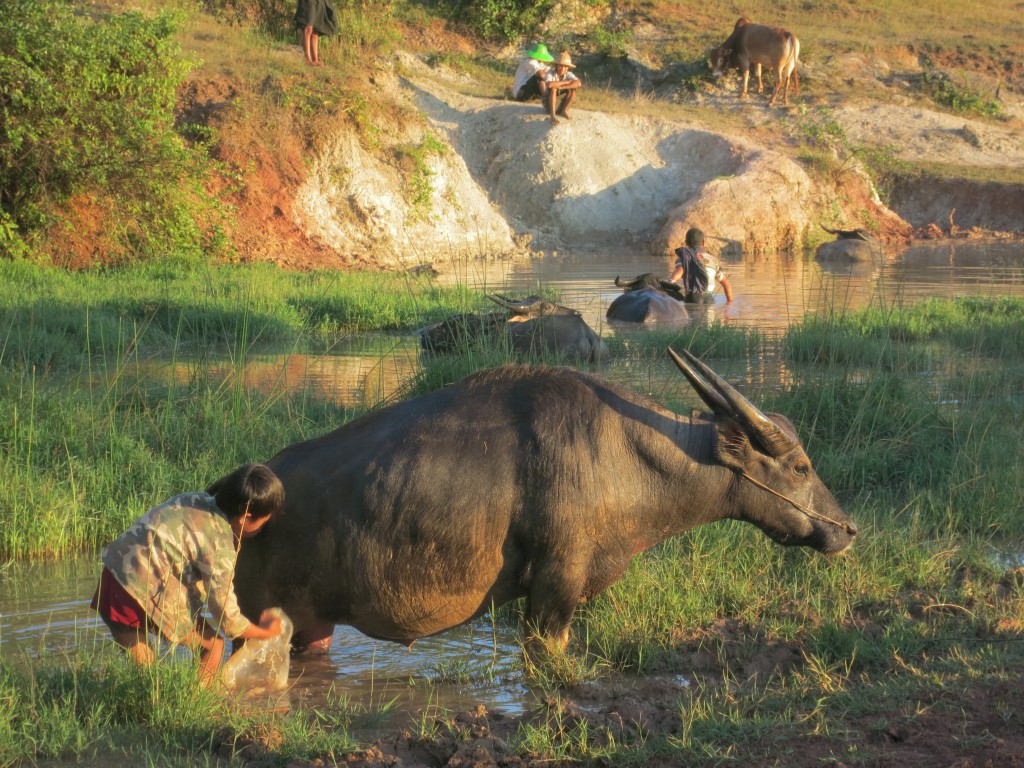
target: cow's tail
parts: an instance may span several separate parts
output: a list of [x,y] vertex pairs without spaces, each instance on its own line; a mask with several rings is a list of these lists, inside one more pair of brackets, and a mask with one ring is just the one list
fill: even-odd
[[785,34],[790,45],[792,68],[792,74],[794,85],[794,95],[798,97],[799,93],[798,59],[799,55],[799,42],[795,35],[786,30]]

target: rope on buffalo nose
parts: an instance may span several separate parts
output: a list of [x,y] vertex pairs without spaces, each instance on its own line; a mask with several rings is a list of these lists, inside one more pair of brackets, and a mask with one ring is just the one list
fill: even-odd
[[813,510],[763,483],[742,471],[738,471],[738,474],[756,486],[784,500],[809,517],[829,523],[844,530],[849,535],[854,536],[857,532],[856,528],[850,524],[841,522]]

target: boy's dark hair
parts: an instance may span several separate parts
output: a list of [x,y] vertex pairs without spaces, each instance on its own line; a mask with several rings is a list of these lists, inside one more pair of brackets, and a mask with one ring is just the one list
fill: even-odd
[[686,245],[689,247],[700,247],[704,242],[705,237],[703,232],[699,229],[694,227],[689,229],[686,233],[685,238]]
[[232,520],[248,511],[253,519],[257,519],[276,514],[283,508],[285,497],[284,487],[280,480],[272,470],[262,464],[248,463],[212,483],[207,489],[207,493],[213,495],[219,508]]

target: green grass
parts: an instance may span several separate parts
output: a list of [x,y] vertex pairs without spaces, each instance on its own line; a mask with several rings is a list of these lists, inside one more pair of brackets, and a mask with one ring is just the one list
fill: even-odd
[[[443,288],[403,274],[290,273],[274,268],[196,268],[146,263],[126,270],[67,273],[18,262],[0,262],[0,470],[6,481],[0,485],[0,557],[56,556],[107,542],[153,501],[183,488],[200,488],[234,464],[268,457],[284,446],[351,419],[353,410],[286,389],[284,382],[258,394],[244,385],[243,369],[253,356],[265,348],[281,350],[330,349],[344,336],[369,330],[406,329],[479,305],[483,297],[461,288]],[[151,360],[171,363],[153,376]]]
[[[629,376],[632,369],[664,365],[664,346],[686,347],[762,385],[740,387],[757,405],[792,417],[819,474],[862,531],[849,556],[829,560],[803,549],[779,549],[748,524],[725,523],[699,528],[640,555],[622,580],[577,613],[572,650],[527,667],[528,681],[544,695],[541,710],[521,723],[510,747],[535,759],[640,765],[664,755],[695,765],[766,758],[785,740],[826,739],[838,746],[871,735],[883,718],[913,718],[915,700],[944,687],[1004,681],[1024,662],[1018,640],[1024,621],[1024,586],[996,556],[1024,548],[1022,421],[1024,301],[970,298],[806,319],[778,337],[715,323],[674,332],[616,336],[605,376]],[[206,482],[231,467],[340,425],[358,413],[300,390],[245,388],[237,372],[264,344],[327,348],[336,334],[411,328],[448,313],[482,306],[481,296],[400,275],[298,275],[265,268],[228,270],[167,266],[74,275],[5,263],[0,282],[0,523],[0,551],[5,559],[62,555],[108,541],[154,500]],[[0,762],[90,759],[119,752],[160,764],[212,764],[220,750],[255,749],[272,763],[321,757],[336,761],[361,746],[351,729],[386,714],[387,705],[370,710],[337,694],[321,709],[273,716],[245,714],[193,688],[193,665],[175,662],[139,673],[107,650],[0,665],[0,725]],[[678,701],[678,728],[651,734],[596,725],[570,707],[565,687],[602,679],[615,670],[688,676],[693,683]],[[427,391],[509,358],[507,349],[478,349],[428,362],[409,384],[409,392]],[[199,356],[186,380],[147,374],[148,360],[173,360],[208,342],[229,362],[226,374],[211,371],[212,356]],[[453,658],[435,669],[436,684],[464,684],[485,673],[470,659]],[[455,716],[438,710],[413,726],[424,739],[460,734]],[[681,413],[700,405],[688,387],[652,387],[667,406]],[[757,666],[768,648],[782,661],[766,669]]]
[[387,716],[394,702],[368,708],[332,688],[320,706],[288,717],[257,705],[241,708],[229,696],[197,685],[196,667],[182,660],[166,659],[147,669],[140,669],[110,647],[80,650],[72,656],[47,655],[30,662],[0,658],[0,737],[0,766],[47,760],[90,760],[102,764],[192,766],[237,765],[259,756],[269,764],[284,764],[287,760],[325,758],[340,760],[359,746],[349,730],[370,725]]

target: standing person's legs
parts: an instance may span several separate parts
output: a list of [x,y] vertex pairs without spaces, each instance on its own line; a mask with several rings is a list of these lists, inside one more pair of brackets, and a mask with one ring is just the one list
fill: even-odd
[[316,63],[312,47],[314,34],[312,25],[307,25],[303,30],[303,46],[306,59],[308,64],[315,65]]
[[314,31],[311,36],[312,40],[312,46],[313,62],[315,66],[323,66],[323,65],[319,58],[319,51],[318,47],[319,35]]
[[727,278],[721,277],[719,280],[719,284],[722,286],[727,302],[731,302],[733,299],[733,292],[730,284]]

